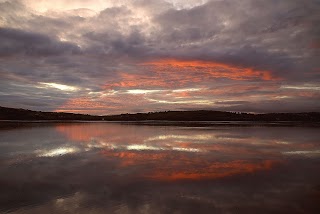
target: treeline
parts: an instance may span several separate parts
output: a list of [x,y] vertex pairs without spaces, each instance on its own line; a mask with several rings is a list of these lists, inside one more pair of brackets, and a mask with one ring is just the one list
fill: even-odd
[[90,121],[101,120],[101,116],[96,116],[81,114],[68,113],[52,112],[46,112],[36,111],[21,109],[12,108],[0,107],[0,120],[88,120]]
[[34,111],[22,109],[0,107],[0,120],[67,120],[100,121],[102,120],[107,121],[141,121],[145,120],[166,121],[301,121],[320,122],[320,112],[294,113],[278,113],[258,114],[254,114],[234,112],[211,111],[207,110],[191,111],[173,111],[155,112],[131,114],[127,114],[103,116],[96,116],[84,114],[49,112]]
[[109,116],[104,116],[104,120],[119,121],[130,121],[153,120],[181,121],[316,121],[320,121],[320,112],[296,113],[278,113],[258,114],[254,114],[234,112],[211,111],[205,110],[200,110],[198,111],[177,111],[155,112],[144,113],[130,114],[125,114]]

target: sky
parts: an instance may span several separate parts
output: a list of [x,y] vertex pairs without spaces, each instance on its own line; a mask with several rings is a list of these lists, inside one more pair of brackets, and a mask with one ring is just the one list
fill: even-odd
[[70,112],[100,115],[173,110],[196,110],[200,109],[251,112],[293,112],[320,111],[320,0],[133,0],[0,0],[0,106],[46,111]]

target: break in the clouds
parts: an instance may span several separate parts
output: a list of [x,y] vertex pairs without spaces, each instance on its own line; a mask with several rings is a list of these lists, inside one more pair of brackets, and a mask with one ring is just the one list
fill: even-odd
[[108,114],[170,110],[212,109],[234,111],[261,112],[275,112],[318,111],[320,107],[320,60],[320,2],[316,0],[303,1],[299,0],[268,1],[262,0],[193,0],[189,1],[177,0],[78,0],[74,1],[60,0],[55,1],[37,0],[0,0],[0,105],[50,111],[64,111],[97,114]]

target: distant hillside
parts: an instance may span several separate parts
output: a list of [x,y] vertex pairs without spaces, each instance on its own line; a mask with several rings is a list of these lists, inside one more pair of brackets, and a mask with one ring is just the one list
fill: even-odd
[[296,113],[279,113],[259,114],[237,113],[232,112],[212,111],[205,110],[193,111],[175,111],[155,112],[131,114],[127,114],[104,116],[95,116],[91,115],[67,113],[47,112],[35,111],[20,109],[0,107],[0,120],[58,120],[99,121],[103,120],[108,121],[141,121],[145,120],[168,121],[297,121],[320,122],[320,112]]
[[305,121],[320,122],[320,112],[298,113],[280,113],[258,114],[239,113],[216,111],[200,110],[198,111],[177,111],[155,112],[145,113],[129,114],[125,114],[109,116],[104,116],[104,120],[119,121],[134,121],[149,120],[153,120],[182,121]]
[[97,120],[101,120],[101,117],[97,116],[88,115],[80,114],[67,113],[47,112],[36,111],[21,109],[11,108],[1,107],[0,105],[0,120],[91,120],[89,121]]

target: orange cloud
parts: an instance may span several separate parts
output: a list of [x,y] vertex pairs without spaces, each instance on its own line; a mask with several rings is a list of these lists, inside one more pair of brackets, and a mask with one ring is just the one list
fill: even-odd
[[132,74],[124,72],[120,72],[120,81],[107,83],[105,86],[106,88],[121,87],[143,87],[147,86],[152,87],[183,87],[190,83],[196,83],[209,81],[215,79],[224,78],[234,80],[260,80],[265,81],[280,80],[269,71],[265,71],[222,63],[193,60],[164,59],[166,60],[151,61],[138,64],[138,65],[143,72]]
[[135,108],[136,106],[140,107],[144,105],[146,101],[143,96],[144,95],[138,94],[133,95],[131,94],[116,94],[110,95],[102,93],[98,95],[91,99],[88,93],[88,97],[84,97],[72,98],[68,100],[62,105],[58,107],[55,111],[58,112],[69,112],[87,114],[95,114],[102,115],[107,113],[105,112],[121,113],[130,111],[130,108]]
[[272,76],[270,71],[255,70],[252,68],[246,68],[222,63],[193,60],[193,61],[170,59],[154,61],[143,63],[141,65],[158,67],[160,70],[165,69],[171,69],[169,68],[176,69],[182,71],[184,70],[189,71],[202,72],[205,76],[215,78],[226,78],[234,80],[248,80],[252,79],[271,80],[278,79]]
[[118,82],[107,84],[106,88],[120,87],[121,88],[131,88],[147,86],[152,86],[167,87],[169,86],[165,79],[160,79],[156,76],[148,76],[141,74],[129,74],[124,72],[120,72],[121,81],[119,82]]
[[86,114],[87,113],[95,114],[102,110],[104,110],[110,108],[114,108],[111,106],[107,106],[103,103],[100,101],[93,100],[89,98],[83,97],[79,97],[81,98],[73,98],[66,101],[66,103],[65,103],[57,109],[56,108],[56,112],[67,112],[82,113]]
[[310,48],[315,49],[320,49],[320,40],[316,40],[312,42],[311,41]]

